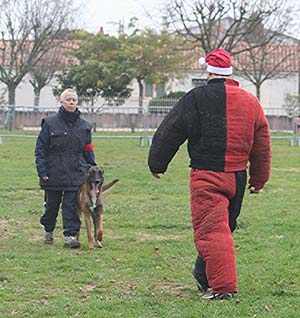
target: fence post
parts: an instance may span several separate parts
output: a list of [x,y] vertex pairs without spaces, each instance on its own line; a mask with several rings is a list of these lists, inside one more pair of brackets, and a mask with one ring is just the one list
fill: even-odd
[[292,122],[293,128],[293,138],[291,140],[291,146],[298,145],[299,147],[298,132],[299,134],[300,124],[300,117],[299,117],[295,115],[294,114]]
[[149,116],[148,104],[146,103],[144,103],[143,110],[143,126],[144,130],[142,140],[143,138],[143,142],[141,142],[141,146],[144,146],[145,144],[150,145],[148,133],[149,125],[149,121],[148,114]]

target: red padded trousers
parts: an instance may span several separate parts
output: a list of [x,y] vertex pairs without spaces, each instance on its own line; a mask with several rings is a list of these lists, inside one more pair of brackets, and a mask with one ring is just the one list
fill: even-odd
[[214,293],[237,292],[237,275],[236,268],[234,244],[229,225],[229,217],[228,208],[230,199],[235,195],[236,189],[235,172],[218,172],[192,169],[190,175],[190,193],[191,207],[192,223],[194,231],[194,241],[198,252],[206,263],[206,273],[209,285]]

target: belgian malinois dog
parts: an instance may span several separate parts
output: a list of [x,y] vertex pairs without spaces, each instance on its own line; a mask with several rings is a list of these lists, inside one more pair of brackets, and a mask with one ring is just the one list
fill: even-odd
[[[111,188],[115,183],[119,181],[117,178],[108,183],[104,185],[104,169],[99,166],[89,166],[86,176],[85,183],[81,185],[77,195],[78,207],[78,213],[80,217],[82,211],[84,215],[87,233],[88,244],[90,249],[94,249],[95,246],[101,248],[103,247],[101,242],[103,235],[103,192]],[[93,241],[91,225],[91,219],[93,220],[94,230],[94,237],[95,245]],[[79,233],[77,238],[79,242]]]

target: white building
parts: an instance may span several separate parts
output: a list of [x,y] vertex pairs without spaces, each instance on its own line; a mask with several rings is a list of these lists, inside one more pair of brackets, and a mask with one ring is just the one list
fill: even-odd
[[[280,66],[280,70],[278,76],[264,82],[261,87],[261,102],[267,114],[284,114],[283,106],[287,94],[295,95],[299,95],[300,85],[300,61],[299,44],[294,45],[296,52],[293,56],[293,61],[289,58]],[[205,83],[207,74],[204,67],[200,67],[196,61],[191,67],[191,71],[186,73],[186,77],[180,80],[175,80],[165,85],[153,85],[146,82],[144,86],[144,105],[147,105],[150,99],[154,97],[158,97],[170,91],[188,91],[194,87]],[[29,82],[30,76],[31,75],[27,74],[16,90],[16,105],[30,106],[34,104],[34,97],[33,88]],[[42,89],[40,99],[40,106],[57,106],[59,101],[54,97],[52,89],[57,83],[54,78],[47,86]],[[137,82],[133,80],[132,85],[133,90],[131,96],[122,107],[129,107],[137,106],[139,93]],[[255,95],[255,88],[253,84],[241,77],[234,71],[232,78],[239,80],[241,87],[251,92]],[[7,90],[4,84],[0,82],[0,104],[7,104]],[[271,63],[276,63],[278,56],[274,54],[274,61]],[[199,54],[195,52],[195,60],[198,61]],[[280,54],[284,59],[285,49]],[[102,101],[97,101],[101,105]],[[285,45],[290,47],[290,44]]]

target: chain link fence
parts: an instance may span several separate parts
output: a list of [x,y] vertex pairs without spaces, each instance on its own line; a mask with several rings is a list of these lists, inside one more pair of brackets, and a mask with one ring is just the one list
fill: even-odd
[[[140,136],[148,140],[148,136],[152,135],[163,119],[178,100],[172,99],[155,100],[155,105],[148,102],[141,106],[138,102],[129,104],[127,103],[117,106],[110,105],[94,106],[89,106],[79,107],[83,117],[93,124],[94,132],[106,131],[105,132],[113,131],[133,133],[140,132]],[[54,114],[58,111],[59,106],[19,106],[0,105],[0,129],[11,131],[20,131],[35,132],[36,135],[39,130],[42,119]],[[265,112],[272,131],[293,132],[294,137],[300,135],[300,118],[297,116],[289,116],[284,109],[274,108],[266,108]]]
[[[149,106],[149,103],[143,106],[139,105],[138,101],[134,103],[116,106],[112,105],[90,106],[83,106],[79,107],[82,117],[86,119],[93,124],[95,131],[111,131],[115,130],[122,131],[128,131],[132,132],[150,130],[155,130],[161,121],[173,106],[177,100],[168,100],[168,102],[162,100],[161,105]],[[11,106],[7,105],[0,105],[0,129],[12,131],[16,130],[31,131],[40,130],[41,119],[55,114],[58,110],[59,106],[29,106],[15,105]]]

